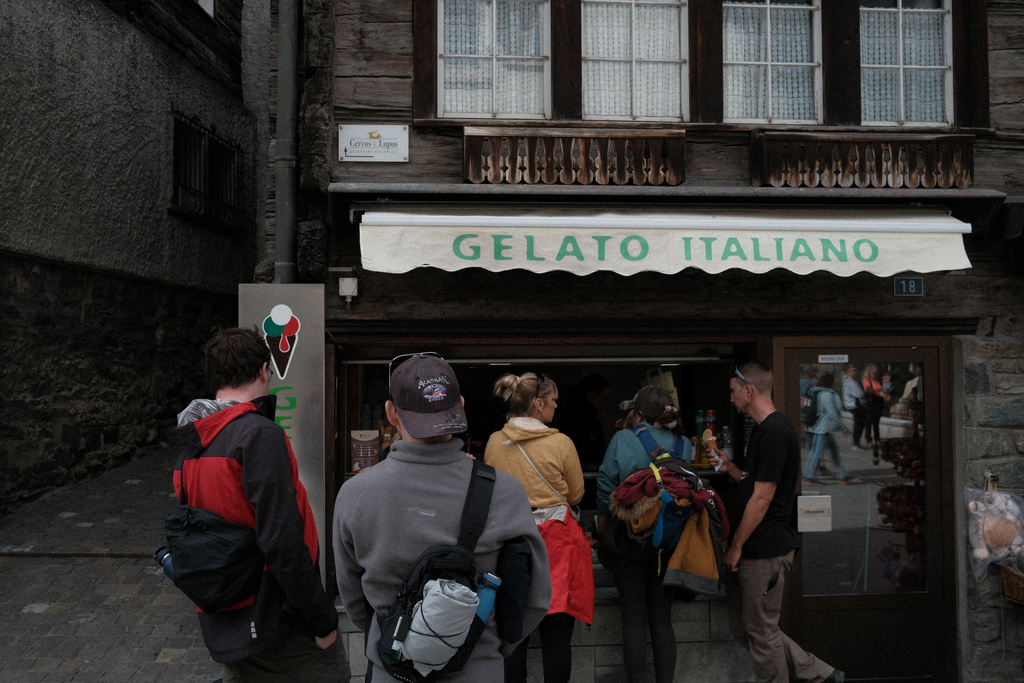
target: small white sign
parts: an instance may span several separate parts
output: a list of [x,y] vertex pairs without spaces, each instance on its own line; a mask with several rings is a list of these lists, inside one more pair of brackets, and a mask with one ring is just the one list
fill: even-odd
[[833,363],[849,363],[849,358],[848,354],[833,354],[831,355],[818,355],[818,364]]
[[800,495],[797,500],[798,532],[826,532],[832,530],[832,516],[831,495]]
[[409,162],[409,148],[408,125],[381,125],[343,124],[338,126],[339,146],[339,161],[386,162]]

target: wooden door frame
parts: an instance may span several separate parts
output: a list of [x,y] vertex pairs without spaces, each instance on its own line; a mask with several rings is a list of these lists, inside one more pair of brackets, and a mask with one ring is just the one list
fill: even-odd
[[[953,432],[953,375],[951,338],[943,336],[872,337],[858,336],[831,336],[827,337],[774,337],[772,341],[772,363],[776,379],[774,387],[775,405],[795,424],[799,424],[799,397],[788,396],[785,378],[791,369],[786,367],[787,351],[819,349],[824,351],[848,349],[935,348],[937,355],[938,425],[936,431],[939,441],[939,504],[937,510],[929,510],[930,524],[939,524],[941,544],[929,554],[929,561],[939,563],[938,574],[941,578],[941,595],[938,605],[942,641],[935,645],[937,651],[946,653],[946,660],[934,679],[922,680],[957,680],[960,656],[956,632],[957,617],[956,536],[956,471],[959,461],[954,447]],[[804,601],[823,601],[829,598],[802,598],[802,580],[797,580],[787,592],[787,610],[792,617],[788,620],[796,635],[801,632]],[[794,575],[799,579],[801,575],[800,568],[794,564]]]

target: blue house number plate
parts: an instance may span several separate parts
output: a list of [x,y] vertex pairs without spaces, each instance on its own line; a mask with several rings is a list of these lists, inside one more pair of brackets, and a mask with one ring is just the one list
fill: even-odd
[[894,296],[924,296],[923,277],[894,277]]

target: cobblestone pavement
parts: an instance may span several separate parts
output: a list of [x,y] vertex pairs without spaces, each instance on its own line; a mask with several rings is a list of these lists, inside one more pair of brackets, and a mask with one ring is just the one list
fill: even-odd
[[56,490],[0,518],[0,679],[6,683],[86,681],[210,683],[220,677],[220,667],[211,660],[203,643],[193,605],[163,574],[150,555],[163,541],[163,520],[175,503],[170,477],[177,450],[167,446],[141,451],[134,461],[82,483]]

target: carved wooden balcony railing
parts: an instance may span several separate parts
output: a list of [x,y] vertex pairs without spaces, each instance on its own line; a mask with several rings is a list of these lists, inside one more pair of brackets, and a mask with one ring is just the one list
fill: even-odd
[[862,132],[854,133],[800,133],[756,131],[752,134],[750,155],[752,184],[778,187],[937,188],[965,188],[973,185],[974,167],[974,137],[970,135],[908,135]]
[[466,127],[464,133],[464,177],[474,183],[555,184],[680,185],[685,179],[685,130],[563,129]]

